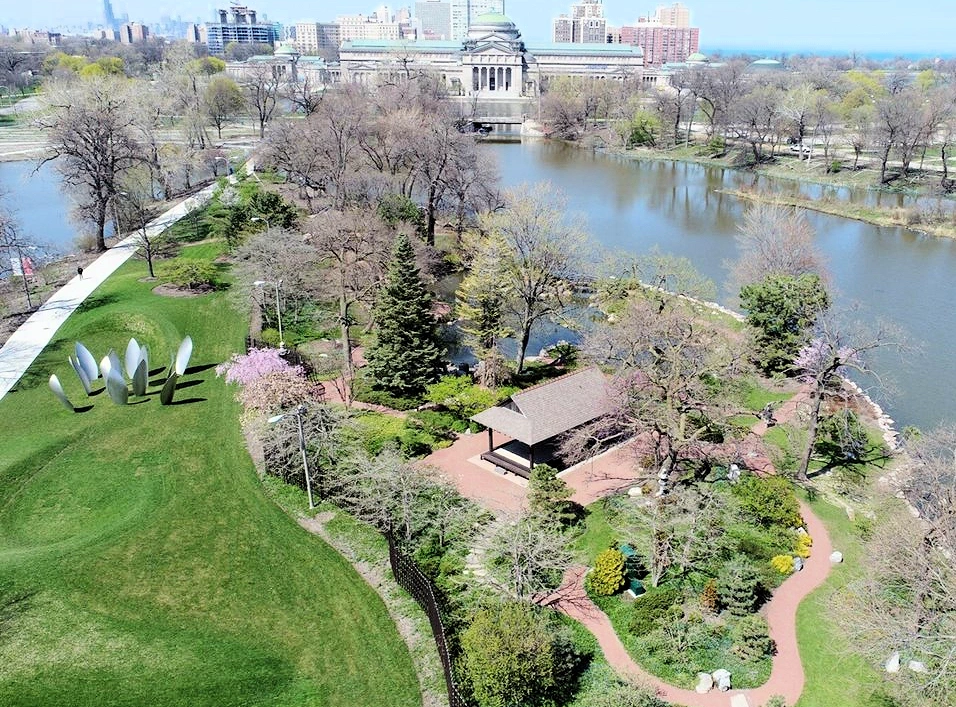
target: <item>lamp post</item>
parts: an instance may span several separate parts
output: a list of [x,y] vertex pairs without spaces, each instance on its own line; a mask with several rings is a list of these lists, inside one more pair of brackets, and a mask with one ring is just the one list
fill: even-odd
[[315,505],[313,497],[311,483],[302,417],[306,410],[305,404],[301,404],[291,413],[281,414],[268,419],[269,424],[275,424],[291,414],[296,416],[297,421],[299,444],[306,484],[306,488],[310,510],[314,509]]
[[260,288],[266,285],[273,285],[275,292],[275,301],[276,305],[278,329],[280,340],[279,350],[284,351],[285,350],[282,326],[280,299],[280,289],[282,282],[281,278],[274,282],[259,280],[253,282],[253,286]]

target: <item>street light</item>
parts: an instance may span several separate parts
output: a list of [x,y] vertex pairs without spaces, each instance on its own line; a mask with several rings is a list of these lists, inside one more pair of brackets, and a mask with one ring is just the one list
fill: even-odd
[[310,511],[316,507],[313,498],[308,460],[306,448],[302,417],[307,408],[304,404],[300,404],[292,413],[287,413],[274,416],[268,419],[269,424],[275,424],[291,414],[295,415],[297,422],[299,442],[299,446],[301,454]]
[[280,340],[280,345],[279,350],[284,351],[285,350],[282,326],[280,299],[280,289],[282,282],[281,278],[274,282],[259,280],[254,281],[253,284],[255,287],[260,288],[266,285],[273,285],[275,290],[275,300],[276,304],[278,328]]

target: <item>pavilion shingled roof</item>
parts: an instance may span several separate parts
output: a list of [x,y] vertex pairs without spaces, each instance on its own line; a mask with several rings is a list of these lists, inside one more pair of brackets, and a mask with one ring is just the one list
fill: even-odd
[[610,412],[610,402],[607,389],[607,379],[599,369],[592,367],[554,380],[512,395],[509,403],[490,408],[472,417],[473,421],[530,445],[544,441],[576,428]]

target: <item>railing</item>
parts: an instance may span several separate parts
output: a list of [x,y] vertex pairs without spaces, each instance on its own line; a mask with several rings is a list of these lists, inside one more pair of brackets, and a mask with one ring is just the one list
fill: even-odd
[[432,582],[418,567],[413,559],[400,550],[391,531],[387,530],[385,534],[388,541],[390,565],[396,582],[412,596],[425,612],[428,617],[444,671],[450,707],[469,707],[469,703],[465,700],[456,684],[453,669],[453,661]]

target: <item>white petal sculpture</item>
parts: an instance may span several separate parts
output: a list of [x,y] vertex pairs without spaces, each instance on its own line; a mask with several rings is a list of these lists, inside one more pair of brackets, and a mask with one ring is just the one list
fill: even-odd
[[133,395],[138,396],[145,396],[148,382],[148,367],[146,361],[141,359],[132,376],[132,387]]
[[57,376],[54,374],[50,376],[49,382],[49,386],[51,390],[64,406],[72,412],[75,412],[75,409],[67,397]]
[[108,354],[108,356],[110,363],[110,370],[114,370],[118,373],[121,378],[123,377],[123,371],[121,362],[116,350],[111,348]]
[[180,376],[185,374],[193,349],[193,345],[191,337],[187,335],[183,340],[180,345],[177,353],[175,367],[175,373]]
[[69,359],[71,366],[80,380],[86,394],[89,396],[91,392],[91,382],[85,370],[77,358],[70,356]]
[[125,381],[120,372],[119,366],[111,368],[106,379],[106,387],[108,395],[113,402],[118,405],[126,405],[128,402],[129,392]]
[[99,368],[102,378],[106,381],[112,366],[111,358],[110,359],[109,355],[103,357],[103,358],[100,362]]
[[75,342],[75,353],[77,360],[91,382],[96,380],[100,373],[95,358],[85,346],[79,342]]
[[132,379],[141,358],[140,347],[135,338],[131,338],[128,343],[125,353],[125,369],[127,378]]

